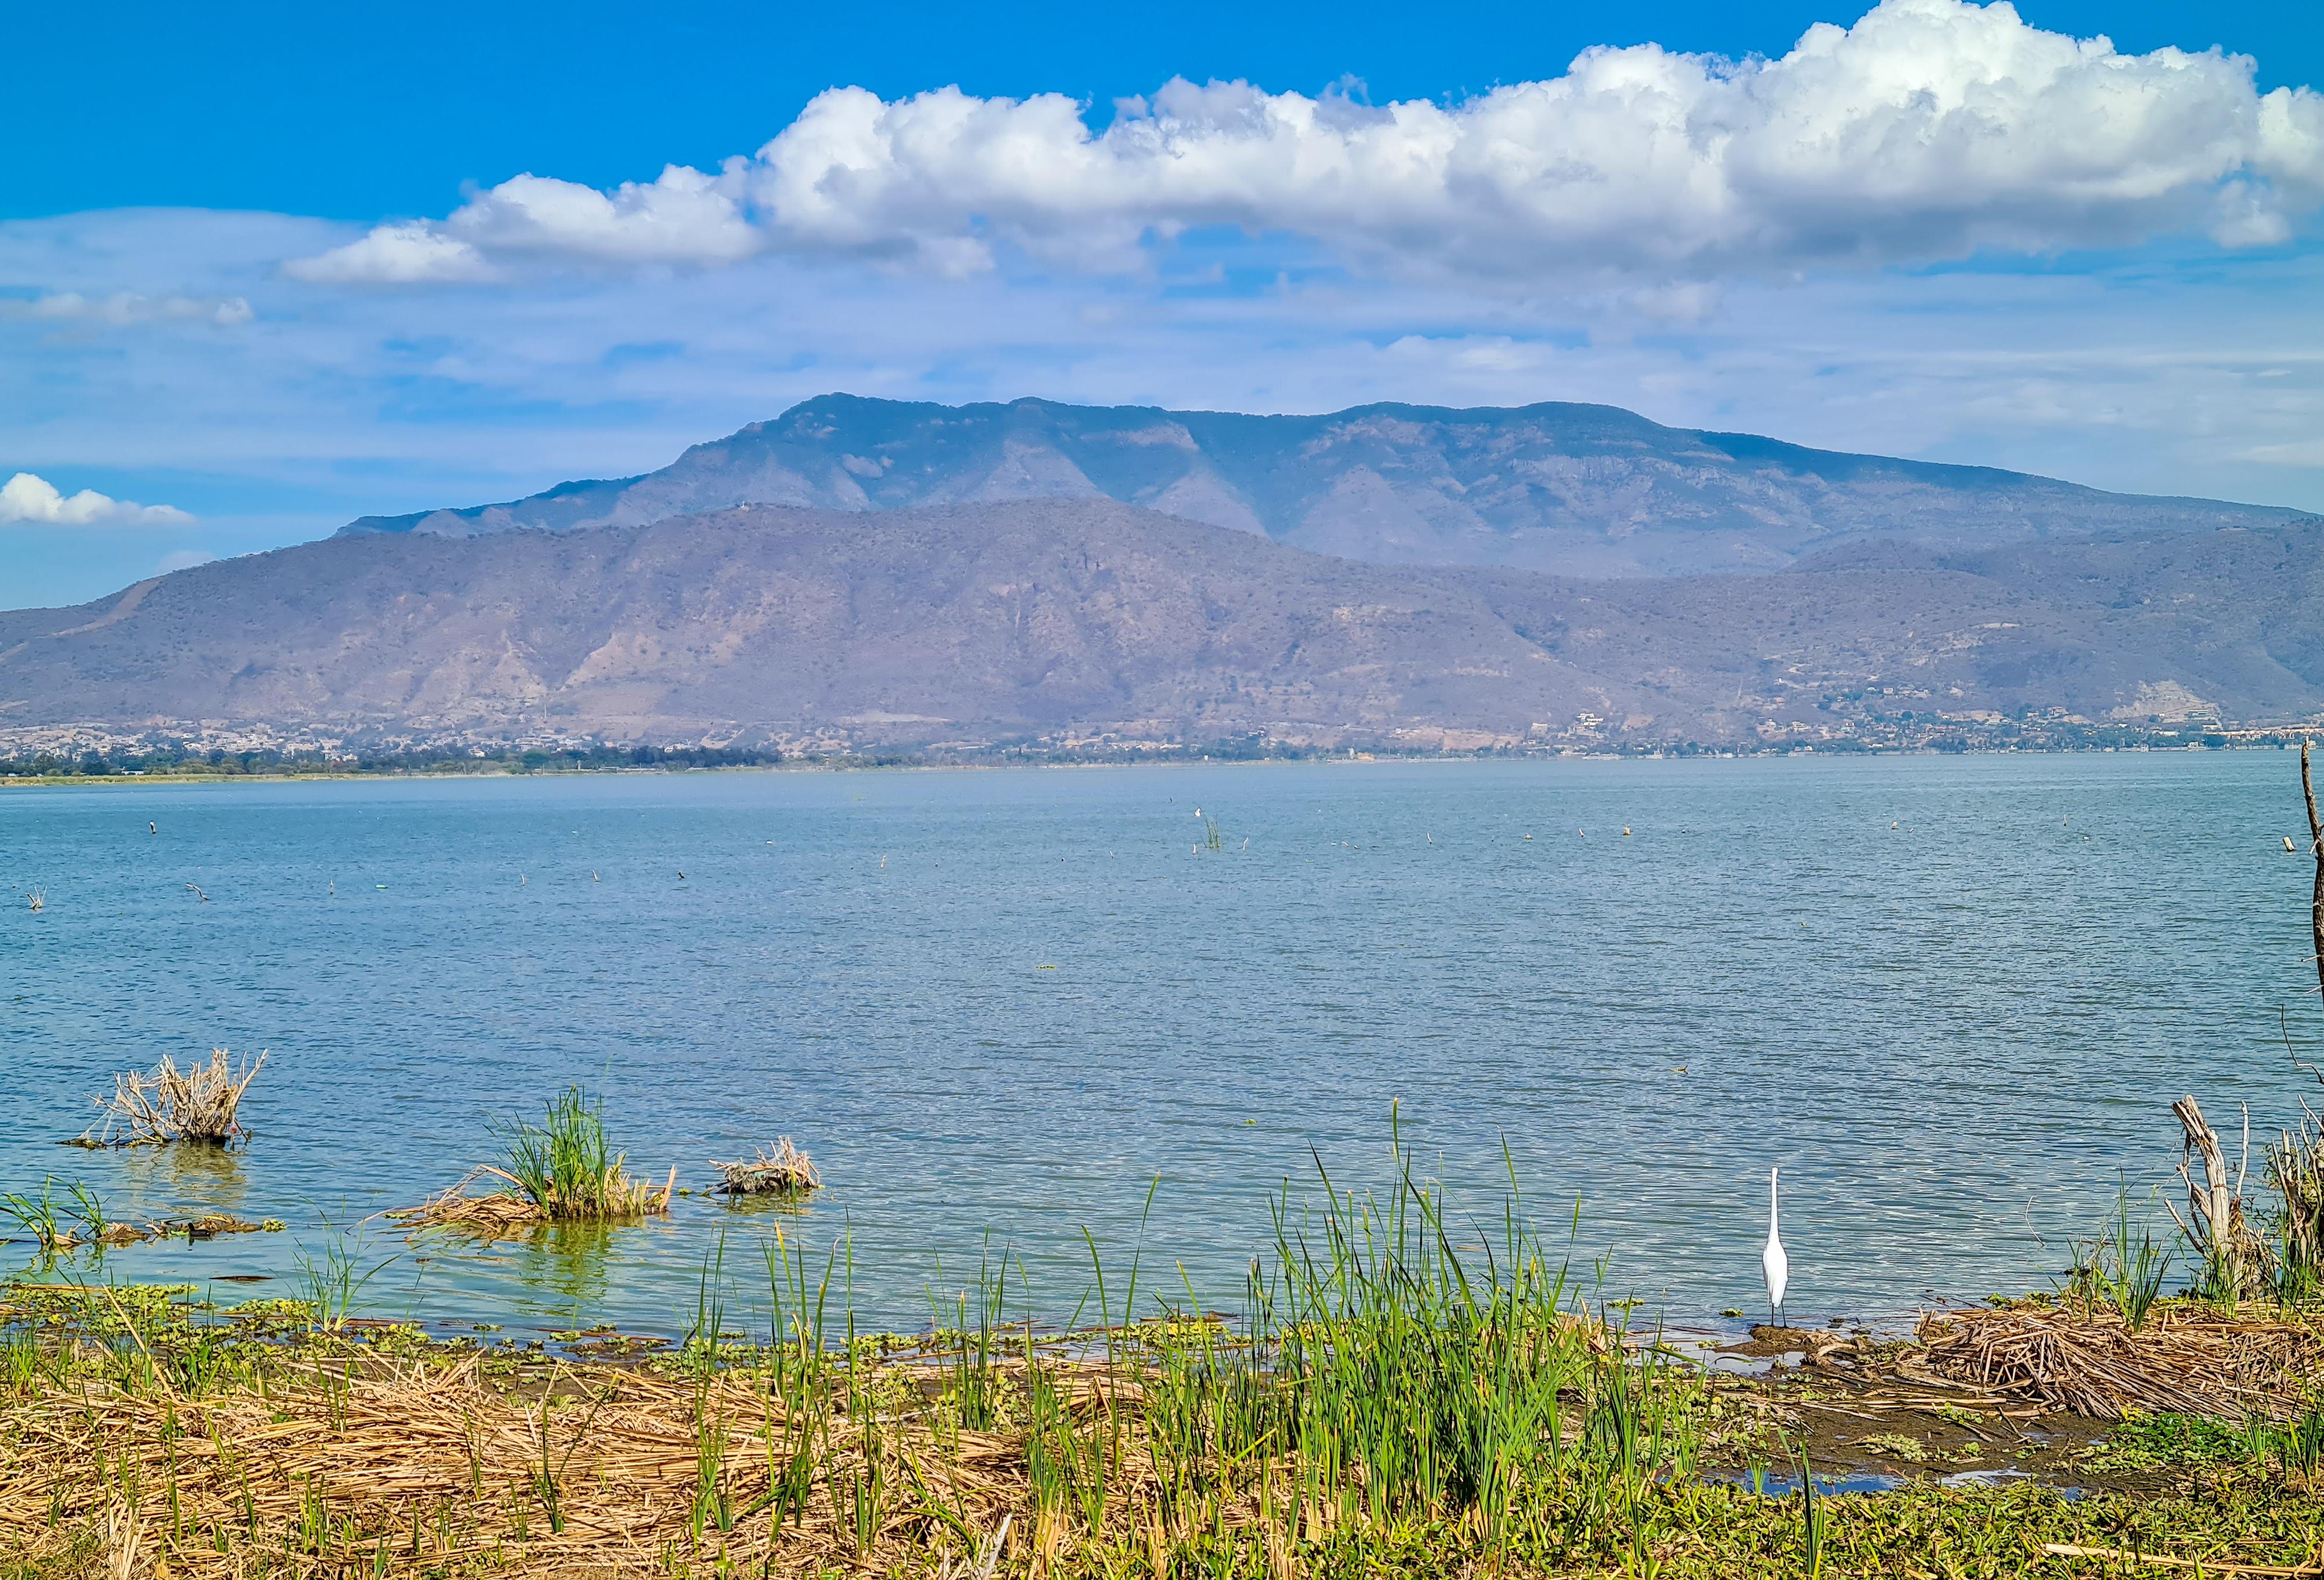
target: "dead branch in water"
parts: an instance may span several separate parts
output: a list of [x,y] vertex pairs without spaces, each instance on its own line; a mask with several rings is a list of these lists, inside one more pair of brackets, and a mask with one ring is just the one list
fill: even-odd
[[2302,791],[2310,834],[2310,850],[2316,864],[2316,873],[2311,896],[2311,929],[2320,991],[2324,991],[2324,819],[2320,819],[2310,772],[2310,741],[2303,736],[2300,760]]
[[231,1064],[227,1049],[215,1047],[208,1060],[180,1069],[167,1054],[152,1072],[134,1071],[118,1076],[112,1097],[94,1099],[101,1117],[79,1138],[84,1145],[119,1146],[187,1141],[228,1146],[249,1136],[237,1119],[239,1103],[267,1059],[264,1049],[237,1070]]
[[807,1194],[820,1187],[820,1177],[809,1156],[797,1150],[789,1137],[782,1136],[772,1150],[761,1146],[754,1159],[732,1162],[712,1161],[712,1166],[720,1171],[721,1178],[714,1192],[729,1196],[764,1195],[792,1196]]
[[[2186,1238],[2204,1259],[2206,1293],[2225,1298],[2240,1298],[2264,1291],[2269,1285],[2269,1258],[2266,1245],[2248,1224],[2237,1186],[2229,1185],[2220,1141],[2191,1095],[2173,1104],[2173,1113],[2182,1122],[2184,1153],[2177,1170],[2189,1187],[2189,1215],[2183,1218],[2167,1201],[2164,1205]],[[2189,1159],[2200,1159],[2204,1178],[2199,1185],[2187,1167]]]

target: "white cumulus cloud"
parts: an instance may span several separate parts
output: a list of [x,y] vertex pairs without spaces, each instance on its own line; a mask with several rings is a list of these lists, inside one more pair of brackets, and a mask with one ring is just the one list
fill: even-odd
[[283,265],[292,278],[321,284],[424,284],[475,282],[493,278],[493,271],[477,249],[432,226],[420,222],[379,226],[356,241],[313,257],[293,260]]
[[178,526],[191,524],[195,519],[186,512],[169,506],[144,506],[85,488],[69,496],[41,476],[20,471],[0,486],[0,524],[23,524],[76,526],[141,525]]
[[1646,45],[1586,51],[1561,78],[1513,84],[1462,102],[1363,105],[1339,94],[1268,93],[1247,84],[1170,82],[1149,100],[1127,100],[1102,133],[1063,95],[982,98],[951,88],[890,101],[857,88],[827,90],[755,154],[707,172],[678,166],[610,192],[529,173],[482,192],[445,219],[384,225],[347,246],[289,266],[299,277],[342,283],[471,280],[519,255],[604,264],[724,264],[764,250],[890,257],[954,274],[990,266],[999,245],[1090,270],[1120,269],[1187,229],[1217,225],[1317,239],[1366,269],[1529,282],[1593,275],[1679,280],[1958,257],[1985,247],[2026,253],[2132,244],[2161,234],[2199,231],[2230,247],[2282,242],[2324,201],[2324,96],[2304,88],[2258,93],[2248,58],[2165,48],[2142,56],[2028,25],[2007,3],[1885,0],[1851,27],[1816,24],[1784,57],[1738,61]]

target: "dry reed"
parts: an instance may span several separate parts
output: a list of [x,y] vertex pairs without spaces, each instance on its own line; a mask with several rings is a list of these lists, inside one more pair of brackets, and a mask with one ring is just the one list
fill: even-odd
[[727,1162],[711,1160],[722,1177],[714,1192],[730,1196],[796,1196],[810,1193],[821,1187],[819,1174],[808,1155],[798,1150],[788,1136],[782,1136],[772,1150],[761,1146],[752,1160]]
[[235,1069],[226,1048],[214,1048],[208,1061],[193,1063],[181,1071],[168,1054],[152,1071],[132,1071],[118,1076],[113,1096],[93,1100],[101,1116],[79,1140],[91,1146],[120,1146],[187,1141],[224,1146],[249,1137],[238,1119],[239,1103],[267,1059],[264,1050]]
[[[414,1227],[457,1227],[491,1234],[516,1231],[552,1222],[629,1220],[666,1214],[675,1189],[675,1168],[665,1183],[658,1187],[628,1175],[617,1160],[604,1178],[595,1209],[585,1215],[558,1211],[554,1196],[546,1200],[529,1194],[522,1181],[503,1168],[484,1164],[417,1207],[394,1210],[383,1215],[391,1220]],[[470,1194],[472,1186],[494,1178],[513,1188]]]
[[[447,1369],[423,1365],[369,1377],[324,1370],[201,1397],[57,1383],[15,1400],[16,1450],[0,1458],[0,1548],[30,1558],[93,1524],[113,1547],[167,1555],[171,1573],[194,1580],[246,1575],[255,1554],[285,1554],[303,1574],[489,1572],[498,1577],[704,1573],[796,1575],[954,1548],[964,1574],[991,1573],[997,1533],[1031,1504],[1021,1446],[998,1436],[798,1416],[747,1377],[679,1383],[627,1369],[564,1369],[537,1392],[512,1393],[492,1385],[475,1359]],[[941,1528],[920,1500],[893,1497],[868,1532],[855,1529],[854,1510],[817,1495],[776,1520],[766,1514],[788,1453],[812,1429],[824,1447],[819,1475],[910,1486],[919,1475],[949,1518]],[[710,1507],[753,1511],[722,1530],[701,1512]],[[706,1440],[733,1446],[706,1465]],[[121,1498],[124,1484],[146,1492],[133,1503]]]
[[2116,1311],[2021,1307],[1950,1312],[1924,1319],[1918,1334],[1923,1351],[1897,1368],[1906,1378],[1924,1370],[1936,1378],[2034,1399],[2051,1409],[2102,1420],[2119,1420],[2131,1411],[2166,1411],[2239,1418],[2254,1414],[2282,1421],[2297,1415],[2303,1394],[2324,1380],[2324,1336],[2313,1326],[2267,1317],[2229,1315],[2204,1307],[2157,1307],[2143,1327],[2132,1329]]

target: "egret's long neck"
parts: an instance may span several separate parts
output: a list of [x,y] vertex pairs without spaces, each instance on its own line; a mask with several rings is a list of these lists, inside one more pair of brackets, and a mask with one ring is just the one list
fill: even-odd
[[1771,1239],[1776,1236],[1779,1224],[1779,1173],[1771,1169],[1771,1198],[1770,1228]]

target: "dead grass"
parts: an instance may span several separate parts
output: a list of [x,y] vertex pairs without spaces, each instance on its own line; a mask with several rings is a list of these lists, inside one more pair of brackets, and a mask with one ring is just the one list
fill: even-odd
[[100,1117],[79,1140],[91,1146],[125,1146],[184,1141],[224,1146],[248,1138],[238,1119],[239,1104],[268,1058],[264,1049],[236,1069],[225,1048],[215,1048],[208,1061],[193,1063],[181,1071],[168,1054],[152,1071],[133,1071],[117,1076],[114,1095],[95,1100]]
[[[248,1573],[254,1548],[295,1557],[300,1573],[371,1575],[376,1553],[395,1575],[489,1572],[503,1577],[691,1573],[802,1575],[857,1564],[862,1544],[891,1558],[946,1545],[924,1505],[895,1496],[872,1529],[858,1531],[855,1510],[817,1496],[780,1523],[767,1517],[770,1469],[812,1429],[828,1444],[821,1474],[906,1487],[940,1459],[933,1436],[796,1418],[748,1379],[674,1382],[632,1370],[565,1370],[532,1398],[493,1386],[474,1361],[448,1368],[418,1365],[368,1379],[326,1372],[200,1399],[73,1386],[17,1401],[11,1415],[40,1423],[0,1459],[0,1549],[33,1556],[89,1524],[103,1529],[111,1551],[163,1555],[174,1575],[223,1579]],[[941,1502],[972,1531],[995,1531],[1025,1500],[1021,1448],[999,1437],[964,1434],[943,1443]],[[755,1518],[719,1520],[705,1512],[753,1506]],[[706,1440],[732,1448],[706,1461]],[[955,1556],[975,1550],[953,1537]]]
[[797,1196],[810,1193],[821,1187],[819,1174],[808,1155],[798,1150],[789,1137],[779,1137],[774,1149],[760,1147],[754,1159],[731,1162],[711,1161],[722,1177],[714,1192],[730,1196]]
[[2256,1414],[2281,1422],[2298,1414],[2304,1393],[2324,1380],[2324,1335],[2315,1325],[2269,1315],[2247,1315],[2192,1303],[2156,1307],[2135,1331],[2116,1311],[2024,1307],[1950,1312],[1924,1319],[1918,1334],[1923,1351],[1905,1363],[1943,1379],[2039,1400],[2049,1409],[2099,1420],[2118,1420],[2130,1411],[2165,1411],[2236,1418]]
[[[556,1212],[554,1197],[546,1202],[530,1194],[516,1175],[494,1165],[479,1165],[460,1180],[416,1207],[394,1210],[384,1215],[389,1220],[415,1228],[456,1227],[489,1234],[512,1234],[549,1223],[580,1221],[576,1215]],[[676,1171],[659,1187],[630,1177],[617,1160],[604,1178],[595,1211],[588,1215],[588,1221],[621,1221],[665,1215],[675,1188]],[[472,1187],[486,1180],[499,1180],[512,1188],[472,1193]]]

